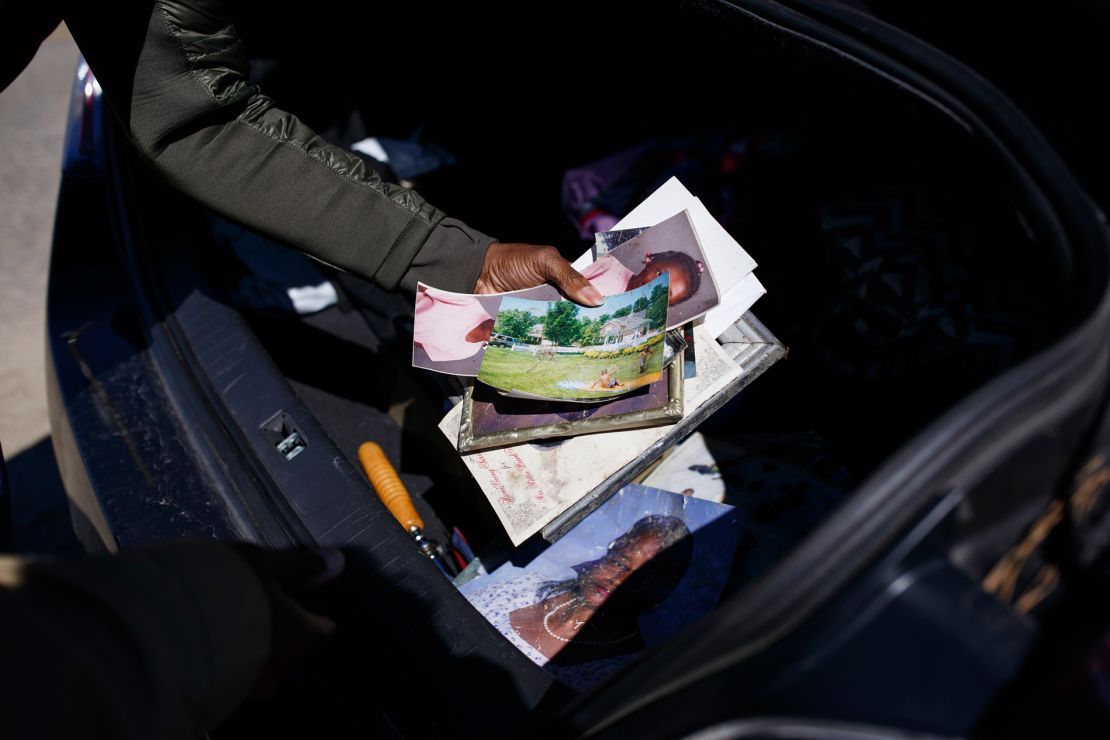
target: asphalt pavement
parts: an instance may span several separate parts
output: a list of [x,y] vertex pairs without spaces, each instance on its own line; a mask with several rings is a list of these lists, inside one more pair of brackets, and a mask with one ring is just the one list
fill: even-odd
[[30,66],[0,95],[0,438],[12,483],[14,528],[17,550],[66,550],[74,546],[49,437],[45,384],[45,303],[47,274],[69,96],[75,73],[78,51],[67,31],[62,27],[43,43]]

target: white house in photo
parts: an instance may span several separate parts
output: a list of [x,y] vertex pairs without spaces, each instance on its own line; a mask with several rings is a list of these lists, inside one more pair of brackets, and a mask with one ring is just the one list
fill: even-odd
[[553,343],[544,337],[544,323],[537,323],[530,328],[528,332],[529,341],[537,344],[546,345],[550,345]]
[[646,311],[639,311],[623,317],[610,319],[601,327],[600,334],[605,345],[615,344],[620,345],[627,344],[643,338],[651,333],[649,329],[649,323],[646,317]]

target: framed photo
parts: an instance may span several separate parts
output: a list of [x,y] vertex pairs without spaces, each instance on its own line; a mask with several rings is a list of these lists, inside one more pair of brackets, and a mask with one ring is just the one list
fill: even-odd
[[458,439],[458,450],[462,453],[583,434],[649,427],[676,423],[683,418],[683,362],[672,362],[663,371],[662,381],[605,403],[590,405],[572,402],[540,402],[504,396],[480,384],[469,385],[464,395]]

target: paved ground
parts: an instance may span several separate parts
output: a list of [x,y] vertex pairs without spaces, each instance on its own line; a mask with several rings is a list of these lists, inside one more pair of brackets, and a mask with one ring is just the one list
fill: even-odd
[[78,53],[66,30],[60,29],[43,44],[31,65],[0,96],[0,439],[12,478],[13,502],[17,546],[23,550],[62,549],[72,543],[61,503],[61,489],[49,440],[44,377],[44,317],[46,281],[67,106]]

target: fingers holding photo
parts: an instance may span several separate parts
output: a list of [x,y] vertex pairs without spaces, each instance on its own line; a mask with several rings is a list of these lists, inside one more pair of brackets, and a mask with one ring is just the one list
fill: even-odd
[[475,286],[475,292],[479,294],[504,293],[533,287],[546,283],[552,284],[570,300],[585,306],[598,306],[604,301],[603,294],[565,260],[555,247],[515,243],[494,242],[487,251],[483,267]]

